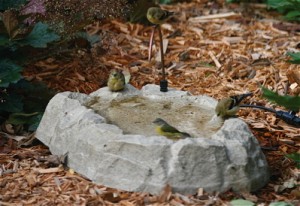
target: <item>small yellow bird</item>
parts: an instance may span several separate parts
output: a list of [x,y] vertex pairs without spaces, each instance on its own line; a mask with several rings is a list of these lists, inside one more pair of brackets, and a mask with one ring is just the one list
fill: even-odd
[[247,93],[243,94],[234,96],[231,96],[227,98],[221,99],[218,103],[215,109],[215,111],[216,115],[221,117],[225,119],[226,118],[232,117],[235,116],[239,109],[239,105],[243,99],[244,99],[249,96],[253,95],[253,93]]
[[156,131],[158,134],[166,137],[173,140],[183,139],[184,138],[191,137],[188,133],[182,132],[181,132],[167,123],[167,122],[160,118],[157,118],[152,122],[157,125],[156,130]]
[[166,10],[164,10],[158,7],[150,7],[147,12],[147,19],[152,23],[156,25],[163,24],[170,16],[174,14],[174,12],[170,12]]
[[110,91],[115,92],[123,90],[125,87],[125,77],[122,71],[112,70],[109,76],[108,80],[107,85]]

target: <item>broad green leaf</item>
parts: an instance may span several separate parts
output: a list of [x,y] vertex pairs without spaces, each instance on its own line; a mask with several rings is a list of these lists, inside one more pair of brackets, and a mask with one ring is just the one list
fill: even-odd
[[39,83],[34,83],[23,80],[21,80],[16,84],[12,84],[9,91],[12,93],[18,93],[18,94],[23,96],[23,102],[24,106],[23,110],[25,113],[42,112],[44,111],[50,99],[54,96],[54,92],[48,88],[45,84]]
[[10,83],[15,83],[21,79],[21,75],[20,72],[22,69],[22,68],[11,61],[7,59],[3,60],[0,60],[0,87],[8,87]]
[[300,16],[300,11],[292,11],[288,12],[285,16],[285,19],[289,20],[293,20],[298,17]]
[[159,0],[159,4],[169,4],[174,3],[174,0]]
[[39,114],[38,112],[33,112],[35,113],[26,114],[28,113],[12,113],[7,120],[7,123],[17,125],[24,124],[28,123],[27,124],[31,123],[32,119],[32,117],[33,117]]
[[287,0],[268,0],[267,2],[268,6],[279,11],[280,13],[284,13],[288,10],[294,9],[293,8],[293,3],[291,1]]
[[26,3],[27,0],[0,0],[0,11],[3,10],[1,11],[6,10],[12,8],[21,8],[19,7]]
[[300,170],[300,153],[293,153],[285,155],[287,157],[290,159],[292,159],[296,164],[298,169],[299,168]]
[[284,14],[288,15],[284,17],[286,18],[286,19],[295,21],[299,21],[300,19],[297,13],[299,12],[300,8],[300,1],[298,0],[268,0],[267,3],[267,5],[271,8],[275,9],[281,13]]
[[282,202],[276,202],[270,203],[270,205],[268,206],[294,206],[291,204],[286,202],[280,201]]
[[7,94],[3,92],[0,92],[0,112],[13,112],[11,113],[17,112],[21,112],[23,109],[22,97],[18,95],[14,94]]
[[240,199],[236,199],[238,200],[232,200],[230,203],[231,206],[253,206],[256,205],[252,202],[247,200]]
[[37,128],[40,122],[43,115],[44,114],[39,112],[36,112],[28,114],[26,113],[12,113],[9,117],[6,122],[10,124],[19,125],[27,125],[29,131],[35,131]]
[[294,53],[290,52],[286,53],[293,59],[291,60],[288,61],[295,64],[300,64],[300,52]]
[[270,101],[276,103],[276,104],[284,107],[289,110],[291,110],[297,112],[299,111],[300,105],[300,96],[292,96],[288,95],[282,96],[277,94],[277,93],[267,89],[267,88],[262,87],[263,94],[263,98],[264,97]]
[[21,45],[22,44],[25,45],[29,45],[36,48],[46,48],[48,43],[55,41],[59,39],[59,36],[50,30],[47,24],[44,24],[40,22],[36,23],[33,29],[29,35],[24,39],[19,41]]
[[3,46],[9,44],[9,40],[8,36],[2,35],[0,33],[0,46]]
[[39,114],[33,117],[31,122],[28,128],[29,131],[36,131],[38,127],[43,116],[43,113],[39,113]]
[[35,131],[38,126],[41,119],[44,111],[49,101],[53,96],[54,92],[46,87],[44,84],[38,83],[32,83],[23,79],[14,84],[10,84],[5,90],[0,91],[0,115],[7,119],[8,123],[19,125],[19,124],[24,125],[31,131]]

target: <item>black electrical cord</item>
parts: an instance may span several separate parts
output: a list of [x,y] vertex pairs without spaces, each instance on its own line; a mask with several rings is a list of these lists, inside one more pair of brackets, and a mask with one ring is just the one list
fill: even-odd
[[300,117],[299,117],[295,114],[297,113],[292,111],[290,112],[279,110],[275,110],[271,108],[268,108],[263,106],[247,104],[242,104],[244,105],[240,105],[240,107],[247,107],[260,109],[274,113],[275,113],[276,117],[280,118],[282,120],[287,123],[296,127],[300,127]]
[[275,110],[271,108],[266,107],[257,105],[245,104],[239,106],[242,107],[247,107],[260,109],[274,113],[276,113],[276,110]]

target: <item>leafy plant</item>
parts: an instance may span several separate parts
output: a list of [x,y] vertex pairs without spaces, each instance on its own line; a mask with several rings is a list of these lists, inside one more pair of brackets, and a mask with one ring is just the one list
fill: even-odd
[[270,203],[270,205],[268,206],[293,206],[293,204],[281,201],[279,202],[274,202]]
[[161,4],[169,4],[177,2],[181,2],[177,0],[178,1],[174,0],[159,0],[158,2]]
[[256,205],[252,202],[247,200],[240,199],[236,199],[238,200],[232,200],[230,203],[231,206],[253,206]]
[[[128,13],[131,7],[127,0],[107,0],[103,3],[98,0],[77,0],[63,1],[41,0],[0,0],[0,123],[6,122],[12,124],[19,124],[26,125],[28,129],[34,130],[41,117],[46,105],[53,94],[44,85],[29,82],[23,79],[21,73],[23,68],[22,66],[27,63],[31,53],[39,51],[39,56],[34,58],[45,57],[52,53],[56,53],[59,47],[61,52],[73,42],[79,43],[85,40],[91,44],[99,41],[99,37],[95,35],[90,37],[87,33],[81,32],[83,28],[95,20],[100,20],[115,17],[125,17]],[[49,43],[55,42],[55,46],[49,48]],[[46,56],[43,52],[44,48],[48,48]],[[52,29],[61,35],[59,36],[50,30]],[[59,42],[60,36],[63,37]],[[42,19],[43,23],[38,20]]]
[[[253,206],[256,204],[251,201],[240,199],[236,199],[238,200],[232,200],[230,203],[231,206]],[[268,206],[293,206],[292,204],[285,202],[282,201],[278,202],[274,202],[270,203],[270,205]]]
[[280,95],[277,93],[267,89],[267,88],[262,87],[263,94],[263,98],[264,97],[270,101],[275,103],[281,106],[284,106],[286,109],[291,110],[297,112],[299,111],[300,105],[300,96],[296,96],[284,95],[285,96]]
[[260,2],[261,4],[261,2],[265,3],[267,1],[265,0],[253,0],[255,1],[251,0],[226,0],[226,3],[241,3],[239,2],[249,3]]
[[[267,89],[267,88],[262,87],[263,95],[263,97],[267,98],[268,100],[277,104],[285,107],[286,109],[291,110],[295,112],[298,112],[300,107],[300,96],[292,96],[286,95],[282,96],[277,94],[277,93]],[[291,153],[293,154],[288,154],[285,156],[294,161],[295,161],[297,168],[300,168],[300,154],[298,153]],[[291,55],[293,59],[293,63],[296,62],[297,62],[300,60],[298,55],[294,55],[293,53],[289,54]],[[280,202],[276,203],[271,204],[275,206],[284,205],[290,205],[290,204],[283,202]]]
[[10,83],[15,83],[22,78],[20,72],[22,69],[23,68],[16,64],[12,61],[8,59],[1,59],[0,62],[0,87],[4,87],[4,88],[8,87]]
[[21,8],[20,5],[25,1],[0,1],[1,9],[6,9],[5,11],[0,14],[0,124],[7,119],[7,123],[16,125],[21,124],[26,126],[30,130],[35,130],[45,108],[49,100],[54,94],[46,87],[39,83],[32,83],[23,79],[21,74],[22,66],[30,56],[31,51],[36,48],[46,48],[48,43],[58,40],[59,36],[49,30],[48,25],[41,22],[34,24],[27,21],[33,16],[30,13],[30,7],[26,5],[27,12],[25,12],[21,9],[7,9],[8,8]]
[[300,21],[300,0],[268,0],[267,3],[269,7],[275,9],[279,12],[285,15],[285,19],[291,21]]
[[24,4],[25,4],[27,0],[13,0],[15,1],[9,0],[0,0],[0,12],[3,11],[13,8],[19,8]]
[[300,64],[300,52],[296,53],[288,52],[287,54],[293,59],[288,61],[294,64]]
[[288,157],[288,158],[293,160],[296,164],[297,168],[300,169],[300,154],[298,153],[290,153],[292,154],[287,154],[286,157]]

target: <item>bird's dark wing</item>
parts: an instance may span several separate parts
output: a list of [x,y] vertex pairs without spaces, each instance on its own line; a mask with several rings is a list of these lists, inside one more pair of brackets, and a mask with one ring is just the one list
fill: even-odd
[[230,97],[232,100],[231,105],[230,103],[229,109],[231,109],[235,106],[239,105],[243,100],[244,99],[249,96],[251,96],[254,94],[250,92],[249,93],[241,94],[242,95],[230,96]]
[[165,20],[166,19],[171,15],[173,14],[173,12],[165,11],[167,10],[162,10],[162,12],[157,12],[156,14],[156,18],[160,20],[161,21]]
[[169,125],[166,125],[166,124],[162,126],[161,129],[163,132],[178,133],[180,133],[180,131],[179,131],[175,128]]

